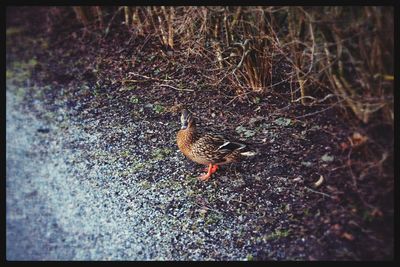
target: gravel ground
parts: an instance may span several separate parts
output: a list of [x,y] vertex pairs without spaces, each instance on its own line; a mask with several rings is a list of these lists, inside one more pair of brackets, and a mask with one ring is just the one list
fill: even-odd
[[[197,230],[193,226],[196,222],[182,215],[194,205],[187,198],[183,183],[175,183],[173,188],[165,180],[172,179],[185,179],[177,174],[173,177],[160,177],[158,182],[149,183],[142,177],[146,175],[146,169],[126,176],[118,175],[129,161],[115,161],[110,164],[113,159],[102,147],[107,147],[106,142],[98,132],[89,134],[82,130],[82,126],[68,119],[68,113],[61,108],[54,114],[54,119],[39,119],[37,113],[45,112],[39,101],[34,102],[36,112],[30,112],[22,108],[20,101],[8,84],[7,91],[7,227],[7,260],[121,260],[186,259],[208,259],[208,255],[228,259],[242,259],[246,257],[246,252],[235,247],[230,240],[231,231],[236,232],[240,231],[239,226],[228,220],[222,220],[221,226],[209,231]],[[182,160],[180,155],[175,151],[172,160],[178,161]],[[220,234],[219,242],[212,242],[218,237],[214,234]],[[90,122],[83,122],[84,126],[91,127]],[[186,250],[178,252],[174,250],[181,248]],[[219,246],[223,242],[228,246]],[[188,182],[196,182],[193,178]],[[204,219],[199,218],[198,224]],[[206,254],[210,250],[213,254]]]
[[[245,260],[250,259],[255,247],[267,256],[269,250],[274,259],[284,259],[290,257],[305,258],[308,250],[314,254],[313,237],[295,239],[275,244],[269,242],[269,238],[285,240],[287,233],[281,237],[276,224],[289,223],[282,211],[282,200],[292,203],[300,202],[306,193],[303,188],[292,184],[288,176],[271,176],[268,169],[253,175],[233,174],[231,167],[207,183],[197,181],[194,173],[199,172],[198,167],[186,160],[176,149],[174,141],[176,123],[167,122],[156,125],[145,120],[137,118],[122,126],[109,114],[92,119],[73,119],[77,112],[73,109],[67,109],[65,103],[53,104],[59,107],[50,112],[41,99],[34,99],[29,109],[13,85],[7,84],[7,260]],[[163,135],[150,141],[143,136],[143,132],[158,133],[162,131]],[[170,148],[166,146],[163,138],[167,138]],[[254,180],[252,185],[247,182],[250,178]]]
[[[76,260],[101,259],[130,259],[171,258],[172,243],[177,234],[168,224],[164,223],[157,213],[148,209],[152,202],[147,199],[156,199],[158,194],[148,191],[144,193],[136,183],[122,183],[112,174],[119,165],[95,164],[83,155],[86,149],[75,148],[65,149],[65,144],[75,142],[91,146],[100,141],[98,136],[85,134],[77,127],[68,123],[68,130],[63,130],[58,125],[39,120],[32,113],[21,113],[15,96],[7,89],[7,260],[49,260],[72,259]],[[38,132],[38,129],[49,129],[48,133]]]

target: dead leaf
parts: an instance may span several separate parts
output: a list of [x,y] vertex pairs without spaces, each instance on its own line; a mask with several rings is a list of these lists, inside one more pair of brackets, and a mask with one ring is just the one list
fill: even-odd
[[321,174],[319,180],[314,183],[314,185],[316,188],[320,186],[323,182],[324,180],[324,178]]
[[357,147],[361,145],[367,141],[368,139],[368,137],[361,134],[357,132],[354,132],[352,136],[351,137],[351,142],[353,147]]
[[370,216],[377,217],[382,217],[383,215],[382,211],[381,211],[377,208],[375,208],[370,214],[372,215]]
[[352,234],[345,232],[341,235],[341,237],[346,239],[350,241],[354,240],[354,236]]

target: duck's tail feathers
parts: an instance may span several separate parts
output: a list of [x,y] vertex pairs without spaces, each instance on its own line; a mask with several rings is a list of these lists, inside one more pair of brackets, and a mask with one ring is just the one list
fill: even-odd
[[257,155],[258,153],[259,155],[259,151],[257,149],[253,149],[251,150],[247,150],[240,153],[240,155],[247,157],[252,157]]

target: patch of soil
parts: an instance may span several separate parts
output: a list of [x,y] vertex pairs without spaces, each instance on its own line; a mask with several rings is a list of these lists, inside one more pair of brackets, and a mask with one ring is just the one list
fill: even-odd
[[[282,85],[256,103],[237,98],[226,80],[215,85],[202,74],[213,67],[204,59],[179,49],[168,55],[155,36],[137,36],[121,25],[113,25],[106,36],[102,30],[90,29],[84,32],[74,20],[70,9],[59,15],[61,21],[68,21],[68,25],[49,24],[48,8],[8,9],[7,27],[24,27],[24,32],[7,37],[7,70],[15,70],[14,62],[35,59],[37,63],[31,68],[30,89],[25,96],[26,109],[34,109],[37,98],[46,103],[49,111],[56,110],[58,105],[68,105],[72,121],[98,121],[102,127],[88,127],[85,131],[101,133],[106,144],[114,147],[109,152],[140,144],[145,148],[159,147],[176,151],[175,135],[179,127],[179,112],[182,107],[187,106],[198,120],[201,128],[227,132],[255,144],[261,150],[261,156],[253,160],[221,168],[207,184],[194,179],[201,167],[180,156],[174,161],[166,158],[169,154],[162,154],[152,166],[144,172],[143,178],[150,183],[157,183],[160,172],[171,179],[176,179],[178,173],[186,175],[190,180],[180,181],[187,187],[189,201],[194,204],[185,210],[187,219],[201,217],[204,221],[199,226],[211,243],[216,243],[224,232],[216,229],[229,227],[220,221],[231,221],[237,224],[229,234],[234,246],[243,249],[255,260],[288,259],[325,260],[384,260],[393,258],[393,214],[393,129],[376,121],[363,125],[345,111],[327,104],[305,107],[298,103],[290,103],[287,86]],[[183,209],[185,203],[177,201],[165,208],[164,212],[172,216]],[[174,259],[190,259],[185,246],[177,242]],[[132,152],[145,161],[155,157],[147,149]],[[136,124],[137,128],[113,134],[113,127]],[[236,131],[238,125],[252,131],[252,137],[247,138]],[[354,133],[369,138],[356,146]],[[204,247],[204,253],[211,256],[213,252]],[[224,255],[214,255],[213,259],[224,259]],[[273,72],[280,76],[279,65]],[[25,12],[23,17],[14,12]]]

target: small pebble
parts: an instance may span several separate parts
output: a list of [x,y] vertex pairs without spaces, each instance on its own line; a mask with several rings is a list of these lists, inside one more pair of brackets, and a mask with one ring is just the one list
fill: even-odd
[[39,132],[42,133],[48,133],[50,131],[49,128],[40,128],[36,130]]

